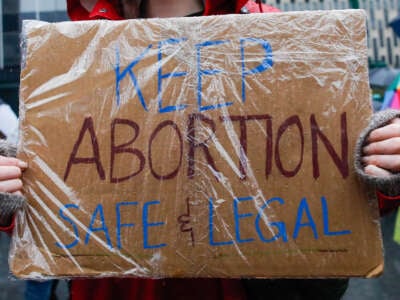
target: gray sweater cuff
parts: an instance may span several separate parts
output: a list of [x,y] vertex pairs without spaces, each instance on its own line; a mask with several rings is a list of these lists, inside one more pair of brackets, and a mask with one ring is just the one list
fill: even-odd
[[383,193],[388,196],[396,196],[400,195],[400,173],[395,173],[388,177],[382,177],[372,176],[365,173],[361,159],[363,155],[362,148],[367,144],[366,140],[370,132],[389,123],[393,118],[400,117],[400,111],[391,109],[373,114],[371,118],[368,126],[363,130],[358,139],[355,150],[355,169],[357,174],[368,184],[372,185]]
[[8,142],[4,140],[0,139],[0,155],[10,157],[15,157],[16,155],[16,147]]
[[26,202],[25,197],[16,194],[6,193],[0,192],[0,226],[5,227],[3,226],[8,226],[11,224],[12,218],[15,213],[18,209],[23,209],[26,204]]

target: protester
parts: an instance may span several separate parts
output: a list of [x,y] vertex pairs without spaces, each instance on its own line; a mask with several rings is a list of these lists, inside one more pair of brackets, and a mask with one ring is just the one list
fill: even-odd
[[[105,278],[101,279],[90,279],[72,280],[71,285],[71,300],[106,299],[209,299],[230,299],[234,300],[255,299],[340,299],[347,286],[347,280],[263,280],[215,279],[162,279],[158,280],[126,278]],[[389,110],[373,116],[369,126],[361,135],[356,150],[356,170],[367,182],[378,189],[381,210],[385,211],[393,207],[396,199],[400,199],[400,174],[400,120],[398,111]],[[84,20],[103,19],[118,20],[128,18],[170,17],[255,12],[276,12],[277,9],[251,1],[243,0],[232,1],[228,0],[187,0],[183,1],[173,0],[159,0],[135,1],[123,0],[119,1],[93,0],[67,0],[67,6],[69,15],[72,20]],[[27,165],[23,162],[14,158],[0,157],[0,224],[4,226],[3,230],[12,230],[11,218],[15,210],[23,205],[23,197],[17,193],[22,189],[21,175]],[[9,145],[0,144],[0,153],[7,156],[14,153]],[[12,208],[8,207],[9,203],[16,204]]]

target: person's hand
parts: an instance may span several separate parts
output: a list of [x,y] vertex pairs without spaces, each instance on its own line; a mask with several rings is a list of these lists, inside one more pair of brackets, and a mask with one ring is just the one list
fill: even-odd
[[25,197],[23,197],[21,192],[23,185],[21,179],[22,173],[27,167],[27,163],[15,158],[11,157],[0,156],[0,202],[0,227],[9,226],[11,223],[12,218],[14,214],[18,209],[22,208],[25,202]]
[[367,139],[367,144],[363,149],[363,155],[362,160],[365,166],[364,169],[365,173],[374,176],[383,177],[389,176],[394,173],[400,172],[400,118],[395,118],[387,125],[371,131]]
[[27,167],[27,163],[20,160],[16,158],[0,156],[0,192],[20,194],[22,187],[22,183],[21,179],[22,173]]

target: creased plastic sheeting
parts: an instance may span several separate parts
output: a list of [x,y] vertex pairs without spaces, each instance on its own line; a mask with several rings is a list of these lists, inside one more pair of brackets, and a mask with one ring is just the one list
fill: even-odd
[[367,59],[364,12],[352,10],[142,20],[47,23],[27,20],[23,25],[24,55],[21,75],[20,110],[21,118],[19,156],[30,164],[23,178],[30,209],[19,214],[10,254],[10,265],[14,274],[22,278],[134,276],[141,277],[315,277],[365,276],[383,267],[375,200],[357,179],[352,168],[352,151],[358,135],[371,113],[367,72]]

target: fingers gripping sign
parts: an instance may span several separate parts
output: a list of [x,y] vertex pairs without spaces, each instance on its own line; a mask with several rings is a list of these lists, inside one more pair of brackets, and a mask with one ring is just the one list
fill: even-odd
[[9,157],[1,156],[0,154],[0,166],[16,166],[22,169],[26,169],[28,167],[27,163],[19,159],[13,157]]
[[9,157],[0,156],[0,192],[4,192],[13,193],[18,191],[22,189],[22,182],[20,178],[22,174],[23,170],[27,169],[27,163],[15,158]]
[[362,159],[365,165],[364,169],[367,174],[374,176],[389,176],[393,173],[400,171],[400,118],[395,118],[387,125],[371,131],[367,140],[368,144],[363,149],[364,156]]
[[0,154],[0,193],[2,193],[0,204],[0,226],[4,227],[10,226],[13,216],[18,209],[22,208],[25,202],[25,198],[22,195],[21,191],[23,186],[21,179],[22,173],[27,167],[27,163],[15,158],[2,156]]
[[394,118],[394,119],[390,121],[387,125],[376,129],[372,131],[371,132],[368,138],[368,142],[371,143],[377,142],[392,138],[396,138],[400,137],[400,118]]

